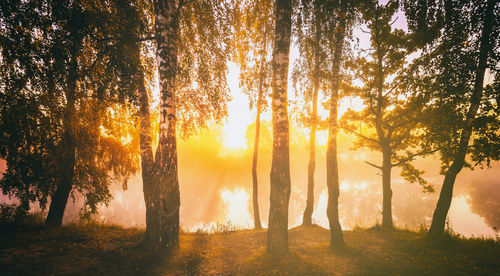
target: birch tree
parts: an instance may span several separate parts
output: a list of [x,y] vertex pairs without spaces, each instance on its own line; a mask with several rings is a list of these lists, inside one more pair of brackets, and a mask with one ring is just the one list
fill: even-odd
[[292,76],[296,94],[305,101],[304,103],[307,107],[300,107],[308,112],[301,121],[310,129],[309,142],[309,155],[307,189],[307,198],[306,207],[303,214],[303,225],[311,225],[314,206],[314,177],[316,165],[316,135],[319,123],[318,110],[318,95],[321,83],[324,82],[326,60],[325,25],[328,11],[324,10],[325,6],[321,1],[301,1],[297,14],[296,25],[295,31],[299,48],[300,59],[294,65]]
[[334,17],[329,19],[327,25],[329,29],[327,40],[330,52],[330,56],[331,64],[329,77],[330,99],[329,105],[328,136],[326,159],[328,198],[327,215],[329,221],[330,231],[330,246],[333,248],[342,248],[344,245],[343,235],[338,210],[339,186],[339,176],[337,156],[338,156],[337,148],[338,120],[339,91],[342,83],[341,64],[344,64],[347,56],[346,38],[352,36],[352,29],[356,19],[356,3],[351,1],[342,0],[338,1],[329,1],[327,7],[339,10]]
[[[143,244],[159,248],[173,249],[179,246],[179,218],[180,198],[177,156],[177,126],[180,126],[179,134],[188,135],[200,127],[207,126],[210,121],[220,121],[227,113],[228,90],[226,84],[226,64],[229,47],[230,34],[227,16],[231,16],[231,2],[221,3],[214,1],[173,1],[159,0],[154,2],[156,53],[160,92],[160,109],[159,142],[153,162],[153,168],[151,177],[146,171],[144,176],[152,178],[150,183],[144,183],[144,191],[146,207],[147,227]],[[143,131],[143,162],[149,162],[149,142],[147,128],[147,99],[143,93],[141,111],[145,127]]]
[[272,26],[273,21],[272,16],[272,1],[266,0],[250,1],[244,5],[237,23],[237,30],[235,36],[236,59],[241,68],[240,83],[244,93],[249,96],[251,108],[255,107],[256,113],[254,145],[252,163],[252,191],[254,223],[255,229],[262,229],[258,199],[258,179],[257,168],[260,136],[261,114],[266,108],[270,85],[270,69],[271,65],[269,57],[273,37]]
[[272,88],[273,92],[272,96],[273,146],[272,163],[270,179],[271,186],[270,195],[269,227],[267,237],[267,249],[269,253],[279,255],[288,253],[288,209],[291,185],[290,183],[289,152],[289,132],[288,109],[287,91],[290,42],[291,30],[291,19],[292,5],[291,0],[276,0],[274,8],[275,24],[274,39],[272,76]]

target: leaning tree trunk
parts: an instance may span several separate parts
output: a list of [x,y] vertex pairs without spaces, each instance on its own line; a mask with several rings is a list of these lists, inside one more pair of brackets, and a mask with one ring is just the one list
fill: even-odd
[[76,31],[72,32],[73,37],[71,49],[71,62],[68,74],[67,85],[65,92],[66,100],[67,100],[63,119],[63,133],[61,139],[61,145],[60,166],[59,164],[60,174],[59,180],[55,191],[51,198],[51,202],[45,224],[51,226],[61,226],[67,202],[72,189],[75,171],[76,155],[76,149],[74,137],[74,123],[75,115],[76,87],[78,75],[78,63],[77,59],[79,40],[76,36]]
[[466,123],[462,131],[456,154],[450,167],[446,173],[438,202],[435,210],[433,214],[433,218],[429,232],[430,235],[441,235],[444,230],[447,215],[451,204],[453,193],[453,189],[456,177],[463,167],[465,162],[465,157],[467,153],[468,146],[473,130],[473,123],[480,104],[483,91],[483,86],[484,76],[487,65],[487,60],[491,46],[490,39],[494,17],[493,11],[496,1],[489,0],[485,12],[483,32],[482,31],[479,53],[479,59],[475,74],[476,77],[472,94],[470,107],[466,115]]
[[382,224],[382,227],[388,229],[393,229],[392,208],[392,200],[391,177],[391,171],[392,167],[391,160],[392,151],[389,145],[385,145],[387,146],[383,146],[383,154],[382,175],[383,197]]
[[30,207],[29,205],[30,201],[30,186],[27,182],[24,188],[25,195],[20,199],[21,201],[21,203],[18,210],[17,209],[17,213],[24,217],[29,213]]
[[[154,213],[151,212],[153,208],[153,182],[154,162],[152,148],[152,146],[150,112],[149,99],[145,84],[144,73],[140,67],[140,60],[138,60],[137,65],[138,67],[136,72],[133,77],[135,82],[139,98],[140,114],[140,140],[141,162],[141,169],[144,199],[146,207],[146,232],[143,240],[143,244],[149,244],[151,241],[151,228],[158,229],[158,227],[152,227],[154,221],[153,217]],[[136,47],[136,54],[138,59],[140,59],[140,51],[139,47]]]
[[272,164],[270,178],[271,189],[270,190],[270,200],[269,223],[267,238],[267,249],[270,254],[282,255],[288,253],[288,209],[290,194],[289,143],[289,127],[287,105],[287,88],[289,57],[291,26],[291,0],[277,0],[275,3],[275,40],[273,52],[273,72],[272,85],[273,93],[272,97],[273,147]]
[[258,152],[260,137],[260,119],[262,107],[263,95],[263,84],[265,75],[264,70],[265,70],[264,66],[266,61],[265,59],[266,41],[266,34],[264,33],[263,47],[261,59],[261,64],[259,80],[259,86],[257,102],[256,107],[257,111],[256,118],[256,130],[255,135],[253,156],[252,165],[253,195],[253,203],[254,225],[255,229],[262,229],[260,217],[259,205],[258,200],[258,183],[257,170]]
[[303,225],[312,225],[312,215],[314,207],[314,178],[316,163],[315,152],[316,146],[317,114],[317,106],[319,83],[320,65],[319,54],[321,34],[320,29],[319,13],[317,5],[314,10],[315,14],[315,27],[314,56],[314,62],[313,89],[312,102],[311,125],[311,130],[309,142],[309,152],[308,177],[308,186],[306,207],[303,216]]
[[155,14],[156,18],[155,33],[157,44],[157,58],[159,74],[160,92],[160,119],[159,142],[155,159],[155,170],[153,178],[153,198],[151,207],[153,218],[150,234],[153,243],[168,249],[179,246],[179,218],[180,196],[178,179],[177,156],[176,137],[175,88],[177,57],[178,23],[178,9],[175,1],[159,0],[155,2]]
[[340,223],[338,210],[339,188],[339,179],[337,153],[337,143],[338,123],[337,119],[338,115],[339,87],[339,78],[340,66],[342,55],[345,32],[346,9],[342,9],[343,16],[340,20],[338,30],[335,37],[335,49],[333,63],[332,67],[331,84],[330,116],[329,121],[329,132],[326,157],[327,173],[327,186],[329,194],[328,200],[327,213],[330,229],[330,248],[340,248],[344,247],[344,242],[342,229]]
[[254,147],[252,165],[252,171],[253,191],[252,189],[253,195],[253,203],[254,225],[255,229],[262,229],[260,217],[259,207],[258,200],[258,185],[257,168],[258,152],[260,132],[260,123],[261,103],[260,103],[262,95],[261,95],[263,91],[259,90],[258,101],[257,105],[256,126],[255,138],[254,143]]
[[314,178],[316,163],[316,157],[315,153],[316,145],[317,115],[317,106],[319,83],[319,57],[318,48],[315,49],[314,73],[314,77],[313,83],[314,83],[312,99],[311,128],[309,143],[309,152],[308,175],[308,180],[307,201],[303,216],[303,225],[312,225],[312,215],[314,207]]

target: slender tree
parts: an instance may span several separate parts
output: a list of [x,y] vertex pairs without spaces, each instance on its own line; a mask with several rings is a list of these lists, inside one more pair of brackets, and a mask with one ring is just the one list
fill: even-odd
[[[307,205],[304,213],[303,224],[310,224],[314,202],[314,174],[315,160],[314,156],[315,142],[315,129],[323,125],[328,126],[329,134],[327,149],[327,185],[329,193],[329,199],[327,214],[330,222],[331,242],[332,247],[343,247],[343,237],[338,214],[338,199],[339,195],[337,153],[337,112],[341,74],[341,66],[346,55],[345,38],[351,36],[355,17],[353,2],[343,1],[302,1],[298,12],[297,27],[297,34],[301,58],[294,68],[293,77],[294,85],[305,81],[304,90],[312,92],[306,94],[312,103],[311,117],[306,121],[311,121],[310,148],[310,161],[308,171],[308,186]],[[328,105],[330,109],[330,118],[324,123],[320,121],[317,115],[317,104],[318,90],[321,85],[329,96]],[[337,11],[332,14],[332,10]]]
[[160,89],[160,119],[159,142],[155,157],[155,170],[153,174],[152,200],[147,203],[147,213],[152,219],[148,221],[146,237],[155,245],[160,245],[166,248],[173,248],[178,246],[179,232],[179,219],[180,197],[177,166],[176,118],[175,105],[175,89],[177,68],[177,59],[179,11],[180,5],[174,1],[160,1],[154,1],[155,27],[155,34],[157,47],[156,52]]
[[288,252],[288,207],[291,187],[290,180],[289,157],[289,132],[287,91],[290,42],[291,30],[291,17],[292,5],[291,0],[277,0],[274,7],[275,23],[273,58],[272,83],[272,87],[273,93],[272,97],[273,131],[273,146],[272,163],[270,179],[271,188],[270,195],[269,227],[267,236],[267,249],[269,253],[279,255],[284,254]]
[[79,7],[74,7],[70,11],[70,15],[68,19],[69,43],[69,60],[68,77],[66,83],[66,88],[64,91],[64,95],[67,100],[62,122],[63,126],[63,133],[61,139],[61,165],[60,172],[61,178],[51,199],[51,203],[45,224],[52,225],[61,225],[66,204],[73,185],[74,169],[76,160],[74,135],[75,107],[77,83],[79,78],[78,61],[77,61],[83,37],[82,30],[80,29],[81,25],[76,22],[82,15],[80,14]]
[[[431,234],[440,234],[443,232],[446,218],[451,202],[453,192],[453,188],[456,177],[463,167],[465,163],[465,158],[473,130],[474,121],[477,115],[483,94],[483,84],[485,71],[487,67],[487,61],[492,48],[491,38],[490,38],[494,24],[497,26],[496,30],[497,44],[498,45],[498,26],[499,22],[498,13],[496,19],[494,16],[494,10],[496,7],[498,11],[498,5],[495,5],[496,1],[490,0],[483,7],[484,16],[480,41],[477,65],[475,69],[475,78],[469,108],[466,114],[465,122],[465,126],[461,129],[461,133],[456,152],[452,162],[447,170],[436,208],[433,215],[433,220],[429,232]],[[497,159],[500,157],[497,150],[496,156],[492,157]],[[496,146],[498,149],[499,139],[496,138]],[[478,157],[482,158],[481,153]],[[500,92],[497,89],[496,93]],[[495,124],[498,126],[498,122]]]
[[[210,120],[219,121],[227,114],[228,93],[225,76],[226,72],[226,64],[231,36],[226,17],[231,16],[232,2],[221,3],[216,1],[173,1],[159,0],[154,2],[156,53],[160,91],[160,110],[159,141],[152,167],[152,173],[144,172],[146,178],[143,186],[146,206],[146,219],[147,227],[143,245],[159,248],[171,249],[179,246],[179,217],[180,199],[177,157],[177,127],[181,126],[179,132],[184,136],[194,132],[197,127],[205,127]],[[142,92],[141,99],[142,122],[144,121],[142,150],[145,150],[142,162],[149,164],[149,150],[146,95]]]
[[[311,225],[314,206],[314,177],[316,165],[316,135],[319,123],[318,110],[318,96],[320,85],[324,78],[325,64],[325,29],[324,31],[325,20],[328,13],[324,10],[324,2],[320,1],[301,1],[297,14],[295,26],[300,55],[302,58],[298,60],[294,66],[292,77],[296,94],[303,98],[308,106],[310,102],[310,108],[305,108],[309,114],[303,117],[304,124],[310,128],[309,143],[309,155],[307,189],[307,198],[306,207],[303,214],[303,225]],[[300,88],[296,87],[300,84]]]
[[257,170],[260,136],[261,114],[267,106],[266,99],[269,95],[270,79],[270,61],[268,57],[270,52],[272,37],[272,1],[267,0],[249,1],[243,8],[237,23],[238,31],[236,31],[235,48],[237,55],[236,59],[240,65],[241,71],[240,77],[241,81],[240,84],[244,92],[249,96],[251,107],[255,107],[256,113],[254,145],[252,163],[252,191],[253,205],[254,225],[255,229],[262,229],[258,199],[258,181]]
[[[401,89],[397,78],[391,82],[386,81],[389,76],[396,76],[404,69],[405,57],[407,53],[406,36],[402,30],[391,30],[391,18],[398,8],[398,1],[389,1],[385,6],[372,1],[366,2],[362,8],[363,18],[367,23],[371,37],[370,59],[363,57],[358,59],[355,66],[360,72],[359,77],[364,84],[357,93],[365,102],[366,108],[360,112],[349,111],[343,116],[342,121],[343,128],[357,137],[357,146],[370,148],[382,153],[382,165],[377,165],[367,161],[366,163],[382,171],[383,202],[382,207],[382,227],[390,229],[393,227],[392,206],[391,172],[393,167],[399,166],[403,169],[402,174],[407,180],[421,184],[428,192],[433,190],[421,176],[423,172],[413,167],[410,162],[417,156],[428,154],[432,152],[418,137],[420,124],[416,116],[423,106],[421,99]],[[363,128],[358,129],[354,126],[355,122],[364,123],[367,128],[367,132],[363,134]]]
[[[151,7],[148,1],[117,1],[117,17],[126,18],[131,22],[131,26],[125,31],[125,35],[121,38],[124,42],[124,54],[131,58],[129,73],[130,72],[138,100],[139,114],[139,144],[141,164],[141,175],[142,177],[144,198],[146,206],[150,206],[153,202],[154,196],[152,187],[155,168],[154,164],[151,117],[149,94],[147,89],[148,83],[148,72],[151,73],[154,62],[150,56],[145,56],[140,52],[154,52],[150,34],[152,34],[154,29],[151,18]],[[150,235],[152,220],[151,208],[146,208],[146,222],[147,228],[142,245],[151,245]],[[146,49],[141,51],[143,47]]]
[[339,184],[339,177],[337,155],[338,112],[339,96],[339,89],[341,81],[340,76],[341,63],[345,55],[345,37],[350,34],[354,19],[354,7],[344,0],[334,2],[328,3],[339,9],[338,16],[334,22],[329,25],[334,28],[328,42],[330,49],[330,55],[332,59],[331,65],[330,84],[330,105],[328,127],[328,137],[326,157],[327,181],[327,186],[329,194],[328,198],[327,215],[329,220],[330,232],[330,246],[333,248],[342,248],[344,245],[343,235],[338,212]]
[[473,167],[485,163],[489,166],[491,160],[499,160],[500,139],[498,129],[500,124],[498,104],[499,87],[497,78],[493,84],[484,84],[484,79],[487,68],[492,72],[498,69],[498,50],[500,46],[499,34],[500,30],[500,6],[497,1],[458,1],[449,0],[437,3],[425,1],[405,2],[404,7],[408,17],[409,26],[412,31],[416,41],[425,46],[422,56],[414,61],[407,74],[409,86],[429,99],[429,103],[421,118],[426,127],[427,139],[440,153],[442,164],[442,172],[445,176],[429,232],[432,235],[439,235],[443,233],[449,208],[451,204],[456,177],[464,167]]
[[[146,209],[146,226],[149,227],[154,224],[151,221],[153,217],[151,205],[153,202],[153,196],[152,192],[154,165],[154,161],[152,145],[151,128],[151,118],[149,100],[149,96],[145,84],[145,77],[142,68],[138,67],[134,77],[137,82],[137,90],[139,98],[140,114],[140,140],[141,162],[141,175],[144,188],[143,189],[145,204],[150,207]],[[150,238],[150,229],[147,229],[143,241],[143,245],[149,245],[151,241]],[[140,60],[140,51],[138,48],[137,56]]]

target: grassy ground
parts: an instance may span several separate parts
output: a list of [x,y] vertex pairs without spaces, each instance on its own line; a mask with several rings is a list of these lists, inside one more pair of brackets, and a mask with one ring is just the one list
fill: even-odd
[[72,225],[57,229],[45,229],[38,227],[14,231],[2,231],[0,243],[0,275],[44,275],[62,274],[85,275],[204,275],[208,274],[239,275],[395,275],[500,275],[500,242],[491,240],[468,239],[446,236],[439,240],[430,240],[423,234],[402,230],[386,231],[378,228],[362,229],[344,232],[347,249],[335,253],[328,248],[329,232],[317,226],[293,228],[289,231],[290,253],[282,258],[271,257],[265,252],[266,231],[246,230],[212,234],[200,233],[185,233],[181,235],[180,249],[170,253],[153,253],[137,247],[144,231],[140,229],[124,229],[117,226],[88,225]]

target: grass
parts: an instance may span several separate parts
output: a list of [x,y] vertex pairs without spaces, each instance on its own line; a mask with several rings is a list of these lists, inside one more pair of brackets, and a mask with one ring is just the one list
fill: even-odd
[[332,252],[329,247],[329,231],[316,226],[294,228],[289,231],[289,254],[282,257],[270,256],[265,250],[266,230],[254,230],[222,231],[209,234],[201,231],[196,233],[182,233],[180,237],[180,248],[171,252],[155,253],[138,247],[143,234],[143,229],[104,225],[96,223],[78,224],[55,229],[46,229],[42,227],[30,227],[11,231],[3,230],[0,242],[0,264],[2,275],[62,274],[67,275],[203,275],[211,274],[221,275],[471,275],[500,275],[500,241],[476,238],[465,239],[453,234],[447,234],[437,239],[428,238],[425,234],[399,229],[390,231],[375,227],[368,229],[357,228],[352,231],[344,231],[346,246],[344,250]]

